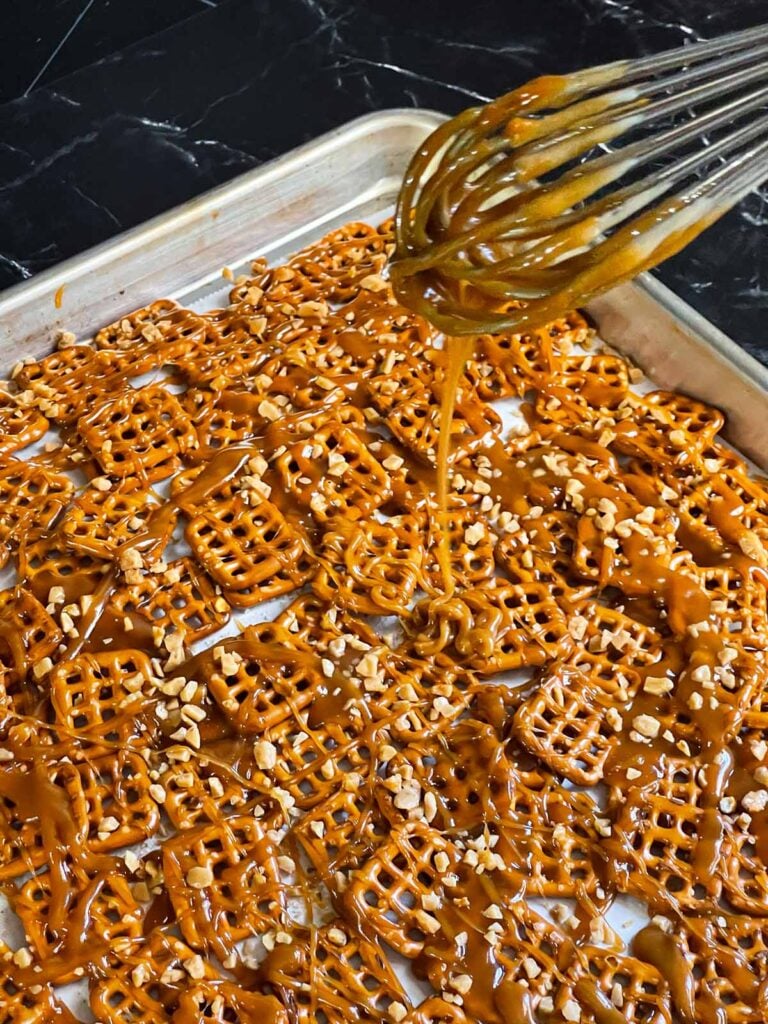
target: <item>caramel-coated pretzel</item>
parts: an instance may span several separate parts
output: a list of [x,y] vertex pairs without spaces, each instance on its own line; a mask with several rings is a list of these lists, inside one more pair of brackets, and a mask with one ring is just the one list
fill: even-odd
[[444,605],[427,601],[415,607],[414,614],[420,632],[415,644],[420,654],[432,654],[444,650],[474,671],[484,675],[518,668],[525,665],[539,665],[570,647],[572,642],[568,632],[564,613],[550,595],[547,587],[536,582],[509,585],[500,580],[493,580],[486,586],[465,591]]
[[175,910],[177,922],[186,941],[198,950],[230,951],[232,943],[275,926],[281,920],[284,886],[278,865],[276,844],[268,835],[268,829],[251,815],[230,817],[218,823],[202,825],[179,833],[163,844],[163,861],[166,889]]
[[15,396],[0,390],[0,456],[5,456],[29,445],[43,436],[48,428],[48,421],[32,401],[27,404]]
[[73,484],[67,476],[52,472],[41,465],[8,458],[0,460],[0,566],[5,564],[9,553],[17,550],[22,544],[34,541],[52,527],[66,506],[73,491]]
[[254,794],[236,778],[233,772],[221,769],[218,765],[191,761],[171,763],[161,777],[161,784],[164,794],[163,807],[174,827],[180,831],[207,824],[218,824],[224,819],[246,810],[253,802]]
[[264,733],[303,710],[328,691],[328,680],[316,655],[295,648],[287,631],[272,622],[250,627],[241,640],[229,641],[222,649],[227,652],[213,668],[208,681],[209,692],[225,714],[235,722],[239,730],[249,733]]
[[362,778],[353,786],[339,788],[315,807],[309,809],[296,828],[296,834],[306,854],[325,883],[334,892],[337,886],[337,874],[357,865],[386,841],[389,827],[369,791],[369,780]]
[[264,1020],[274,1024],[289,1024],[288,1011],[278,1001],[275,996],[252,991],[230,981],[218,979],[214,981],[198,981],[180,994],[175,1018],[205,1021],[211,1024],[249,1024],[253,1021]]
[[121,479],[134,476],[149,483],[163,479],[173,473],[184,456],[198,446],[197,438],[190,420],[176,397],[159,385],[148,385],[142,388],[129,388],[116,396],[104,400],[79,419],[77,428],[84,444],[98,462],[105,473]]
[[117,559],[122,547],[127,545],[139,552],[144,559],[164,549],[170,538],[176,521],[173,510],[161,504],[149,494],[138,492],[130,494],[98,491],[91,488],[78,498],[68,510],[61,526],[61,534],[69,548],[86,555],[107,560]]
[[311,703],[305,711],[294,711],[286,718],[263,734],[264,741],[273,746],[275,751],[275,765],[267,772],[290,796],[301,809],[312,808],[319,804],[323,807],[340,787],[359,782],[368,772],[372,754],[366,742],[368,721],[361,712],[345,721],[332,718],[310,723],[313,708]]
[[388,613],[407,614],[408,606],[422,577],[423,549],[422,534],[416,518],[408,516],[396,516],[383,523],[368,519],[352,523],[339,519],[324,533],[320,550],[321,566],[313,581],[313,588],[320,597],[332,603],[337,602],[354,612],[371,615]]
[[111,752],[117,744],[140,748],[148,742],[147,727],[142,717],[143,702],[154,690],[154,673],[147,654],[136,650],[118,650],[92,654],[83,654],[55,666],[51,676],[51,698],[57,721],[69,732],[87,742],[91,751]]
[[378,661],[383,672],[382,687],[370,700],[371,713],[386,726],[392,738],[402,743],[420,741],[441,731],[466,710],[477,682],[469,672],[452,664],[448,658],[425,659],[417,657],[412,651],[406,650],[391,652]]
[[264,498],[246,505],[242,499],[237,498],[229,505],[206,508],[187,523],[185,535],[195,557],[215,582],[223,588],[230,603],[246,607],[296,589],[308,578],[312,571],[303,536],[292,527],[273,503]]
[[[89,923],[89,939],[96,945],[108,948],[117,940],[138,938],[142,932],[142,913],[125,878],[116,873],[111,875],[103,875],[88,883],[78,892],[70,891],[73,898],[67,909],[68,914],[76,917],[83,902],[87,902]],[[32,878],[24,884],[14,901],[14,909],[22,921],[28,941],[41,961],[55,954],[58,935],[51,934],[49,918],[52,901],[50,875],[46,873]],[[76,980],[78,975],[73,971],[68,974],[58,974],[56,980],[61,984]]]
[[[621,740],[617,730],[617,717],[627,702],[606,691],[582,669],[570,669],[564,665],[549,672],[540,685],[523,703],[515,714],[514,725],[515,735],[522,744],[552,770],[578,785],[594,785],[602,779],[606,761]],[[639,678],[626,674],[628,697],[640,686]]]
[[726,1024],[759,1019],[757,1015],[765,1012],[766,996],[762,984],[750,968],[762,962],[766,951],[765,920],[723,911],[714,917],[685,917],[673,922],[666,920],[664,941],[674,952],[691,982],[684,987],[673,986],[669,996],[670,1010],[682,1016],[693,1013],[704,1020],[714,1007]]
[[185,646],[190,646],[217,630],[229,620],[229,606],[225,599],[219,594],[211,580],[192,558],[185,557],[169,563],[157,574],[144,574],[140,583],[133,583],[114,592],[108,611],[113,620],[131,620],[131,631],[137,628],[137,619],[162,632],[164,639],[173,634],[182,635]]
[[388,838],[361,867],[351,873],[349,885],[344,894],[344,902],[353,916],[359,915],[381,939],[403,956],[414,958],[421,954],[430,933],[424,930],[422,899],[425,895],[440,895],[445,891],[436,862],[437,853],[445,853],[448,859],[448,871],[457,866],[460,857],[453,844],[438,831],[420,822],[407,822],[392,829]]
[[111,352],[101,352],[88,345],[82,344],[67,347],[54,352],[37,362],[25,363],[15,378],[16,383],[22,388],[31,392],[41,403],[45,403],[47,417],[60,424],[67,425],[75,422],[85,409],[97,402],[115,386],[121,377],[118,359]]
[[276,462],[284,487],[303,505],[308,506],[319,523],[329,522],[335,516],[351,519],[358,519],[370,514],[391,495],[391,486],[387,472],[370,453],[354,431],[340,424],[331,422],[319,430],[310,440],[294,443]]
[[119,353],[121,369],[130,366],[132,375],[139,375],[167,364],[171,364],[196,349],[204,334],[206,326],[204,318],[193,313],[171,300],[161,299],[128,315],[101,329],[94,337],[94,343],[97,349]]
[[[722,880],[719,874],[709,874],[698,879],[692,874],[690,866],[702,834],[704,815],[704,792],[698,779],[695,764],[683,758],[670,757],[662,763],[663,776],[652,789],[636,790],[628,795],[612,831],[630,842],[633,851],[632,862],[627,864],[625,878],[628,891],[643,894],[650,883],[662,893],[669,893],[676,903],[690,911],[707,911],[718,898],[722,890]],[[609,851],[614,846],[614,840],[610,837],[605,841]]]
[[305,937],[294,932],[292,955],[288,957],[277,951],[268,956],[260,969],[260,976],[279,993],[284,1003],[292,1008],[296,1024],[307,1024],[324,1019],[331,1024],[344,1024],[352,1019],[371,1023],[394,1020],[389,1008],[395,1003],[405,1009],[410,1003],[397,977],[378,947],[354,930],[347,921],[339,918]]
[[0,666],[22,678],[36,665],[40,664],[55,651],[62,639],[61,629],[39,600],[29,591],[20,586],[0,592]]
[[581,314],[575,311],[530,335],[483,335],[480,340],[480,348],[488,360],[501,369],[518,395],[537,385],[543,376],[556,372],[561,365],[561,357],[568,354],[573,345],[583,344],[590,335],[590,329]]
[[333,302],[347,302],[354,298],[370,276],[377,277],[386,265],[388,240],[375,229],[363,223],[352,223],[325,236],[316,245],[303,250],[291,259],[290,266],[299,271]]
[[[185,966],[197,961],[193,950],[177,937],[155,930],[146,942],[139,941],[111,954],[106,971],[98,973],[90,984],[90,1007],[96,1018],[108,1024],[154,1024],[170,1022],[186,989],[201,982],[193,979]],[[214,980],[217,976],[212,967],[200,957],[199,966],[202,979]]]
[[0,942],[0,997],[3,1013],[3,1024],[77,1024],[76,1019],[67,1006],[55,996],[52,987],[47,984],[36,985],[34,991],[24,980],[24,970],[17,967],[13,961],[13,952],[4,943]]
[[111,572],[112,566],[110,562],[70,549],[60,530],[55,530],[36,539],[23,543],[18,554],[19,574],[26,582],[28,588],[41,601],[47,602],[52,587],[59,586],[63,589],[66,603],[78,602],[83,594],[92,594],[97,590],[100,582]]

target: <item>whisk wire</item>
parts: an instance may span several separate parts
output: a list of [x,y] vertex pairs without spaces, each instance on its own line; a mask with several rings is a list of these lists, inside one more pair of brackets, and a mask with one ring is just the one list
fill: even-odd
[[620,61],[561,77],[538,79],[484,107],[470,109],[439,128],[420,148],[407,173],[396,212],[397,252],[392,274],[396,290],[441,328],[460,334],[536,326],[564,312],[573,301],[575,286],[587,290],[577,296],[581,302],[671,255],[768,176],[768,106],[768,24],[632,61]]

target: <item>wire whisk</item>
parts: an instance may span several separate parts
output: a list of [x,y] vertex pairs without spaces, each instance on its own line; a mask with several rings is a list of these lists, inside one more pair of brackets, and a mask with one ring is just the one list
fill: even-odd
[[449,335],[463,335],[538,327],[658,263],[679,250],[768,177],[768,24],[640,59],[616,62],[562,76],[540,77],[484,106],[468,109],[433,131],[413,157],[402,186],[396,213],[396,252],[391,274],[397,297]]

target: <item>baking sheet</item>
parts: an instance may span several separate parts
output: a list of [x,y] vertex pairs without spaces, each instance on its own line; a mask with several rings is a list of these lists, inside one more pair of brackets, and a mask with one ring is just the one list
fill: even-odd
[[[390,215],[403,170],[413,149],[442,117],[428,112],[385,112],[359,121],[115,240],[13,289],[0,298],[0,364],[9,368],[22,354],[40,356],[51,349],[55,332],[66,327],[84,338],[101,325],[157,297],[168,296],[199,312],[227,303],[231,275],[246,272],[251,259],[260,254],[274,263],[352,218],[377,222]],[[657,282],[650,279],[623,286],[588,307],[605,342],[635,358],[657,385],[679,389],[727,409],[731,441],[768,468],[768,437],[763,437],[762,423],[768,404],[768,372]],[[642,904],[623,898],[607,914],[608,923],[626,940],[648,921]],[[271,619],[296,597],[295,593],[237,613],[221,635],[235,635],[244,624]],[[0,902],[0,937],[15,949],[24,938],[16,918]],[[82,1021],[93,1021],[82,982],[61,992]],[[496,405],[506,429],[520,418],[518,401],[506,399]],[[531,899],[531,904],[547,915],[554,902]],[[173,557],[186,552],[182,538],[176,534]],[[391,620],[380,620],[382,634],[390,633]],[[153,377],[133,381],[138,387]],[[650,390],[650,382],[634,390]],[[11,574],[0,585],[13,583]]]

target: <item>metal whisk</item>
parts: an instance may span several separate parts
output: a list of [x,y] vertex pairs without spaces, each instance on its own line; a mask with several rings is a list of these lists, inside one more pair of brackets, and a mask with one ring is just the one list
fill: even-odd
[[469,109],[437,128],[410,162],[396,211],[397,248],[391,276],[399,298],[451,335],[537,327],[672,255],[768,177],[768,24],[637,60],[616,62],[561,77],[542,77],[484,106]]

